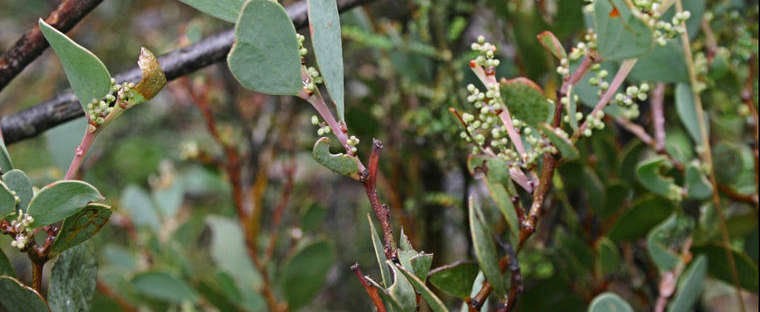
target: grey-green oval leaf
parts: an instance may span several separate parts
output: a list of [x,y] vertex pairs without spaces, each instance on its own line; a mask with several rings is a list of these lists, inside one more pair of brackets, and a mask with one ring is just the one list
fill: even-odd
[[435,312],[444,312],[448,311],[443,303],[425,284],[425,283],[411,272],[398,265],[396,266],[403,275],[412,285],[416,289],[427,303],[431,310]]
[[4,218],[7,216],[16,212],[16,205],[17,203],[15,197],[12,192],[3,181],[0,181],[0,219]]
[[470,197],[469,204],[469,222],[475,254],[481,269],[487,279],[493,287],[495,295],[499,297],[504,296],[506,292],[505,281],[504,277],[499,268],[496,248],[489,230],[483,219],[483,215],[480,207],[473,197]]
[[330,153],[329,146],[330,139],[326,137],[322,137],[315,142],[312,153],[313,157],[318,163],[331,170],[339,174],[347,176],[355,180],[359,180],[360,176],[359,167],[359,160],[354,156],[341,153],[335,154]]
[[44,36],[59,58],[65,73],[74,92],[82,105],[84,110],[87,111],[85,105],[95,99],[101,99],[110,91],[111,83],[111,76],[107,69],[100,59],[87,49],[78,44],[56,29],[39,19],[39,26]]
[[336,0],[308,0],[308,13],[312,44],[317,62],[327,90],[336,107],[337,113],[339,120],[345,120],[344,115],[345,110],[344,101],[344,72],[342,48],[340,20],[336,2]]
[[594,2],[594,25],[597,36],[597,43],[600,56],[607,61],[619,60],[638,57],[648,52],[653,45],[652,32],[648,26],[642,21],[634,16],[630,9],[624,0],[600,0]]
[[198,299],[198,294],[183,281],[165,272],[154,271],[141,273],[135,276],[131,282],[138,292],[150,297],[160,300],[172,303],[180,304],[184,302],[196,302]]
[[290,309],[295,310],[309,304],[316,294],[320,291],[325,281],[326,276],[336,257],[334,247],[327,241],[323,240],[307,244],[296,251],[287,261],[283,268],[281,279],[283,292]]
[[180,0],[180,2],[184,3],[204,13],[231,23],[235,23],[242,6],[243,6],[244,0]]
[[688,269],[683,274],[678,284],[678,288],[675,296],[668,308],[668,312],[683,312],[692,311],[692,308],[699,298],[704,286],[704,280],[707,274],[707,258],[703,255],[699,255],[690,265]]
[[68,180],[63,180],[49,184],[39,191],[32,199],[29,205],[28,212],[34,219],[32,225],[35,227],[46,225],[60,221],[76,213],[84,208],[88,203],[104,199],[97,189],[91,185],[82,181]]
[[702,144],[702,138],[697,116],[692,90],[689,84],[679,83],[676,88],[675,95],[675,103],[678,116],[685,128],[696,144]]
[[52,246],[51,253],[54,255],[62,252],[65,250],[80,244],[94,236],[108,221],[112,212],[109,206],[97,203],[92,203],[87,205],[84,209],[73,215],[65,219],[61,227],[61,229]]
[[42,296],[33,289],[29,287],[12,277],[6,276],[0,276],[0,304],[0,309],[7,311],[47,312],[49,310]]
[[541,88],[534,82],[527,78],[520,77],[513,79],[501,81],[501,97],[510,112],[512,118],[520,120],[536,128],[539,123],[548,121],[553,112],[554,108],[552,104],[546,99]]
[[470,296],[471,287],[479,271],[477,264],[469,262],[461,262],[437,268],[431,271],[429,277],[430,283],[440,290],[448,294],[459,298],[464,299]]
[[49,286],[48,301],[52,311],[90,311],[90,303],[96,286],[97,268],[96,256],[92,249],[86,245],[79,245],[61,254],[53,267]]
[[593,299],[588,309],[589,312],[634,312],[630,304],[616,294],[610,292],[606,292],[599,295]]
[[235,28],[235,42],[227,59],[229,68],[234,76],[245,88],[258,92],[277,95],[295,95],[302,89],[301,72],[301,65],[295,29],[284,8],[277,3],[269,0],[250,0],[245,3]]
[[33,186],[31,181],[27,175],[22,171],[17,169],[13,169],[3,174],[2,179],[7,187],[11,190],[14,191],[19,198],[18,208],[26,211],[26,210],[33,195]]

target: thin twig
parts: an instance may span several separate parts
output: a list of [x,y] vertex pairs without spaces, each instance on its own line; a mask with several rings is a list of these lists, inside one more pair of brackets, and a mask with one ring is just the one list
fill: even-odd
[[[29,64],[37,58],[49,45],[42,35],[38,24],[35,22],[33,27],[21,36],[0,58],[0,91],[4,89],[9,83],[13,79]],[[45,18],[45,22],[64,33],[68,32],[71,29],[84,17],[94,9],[103,0],[67,0],[61,2],[56,9]]]
[[686,265],[690,262],[692,257],[690,251],[689,252],[692,242],[691,236],[684,243],[681,248],[680,260],[672,271],[664,272],[661,274],[661,278],[659,286],[659,295],[655,307],[655,312],[664,312],[669,298],[674,294],[679,277],[685,269]]
[[[624,60],[606,91],[599,100],[592,111],[588,115],[593,116],[604,109],[609,102],[630,73],[638,59],[628,59]],[[575,142],[588,126],[588,117],[579,127],[572,137]]]
[[357,277],[359,281],[371,299],[374,305],[378,312],[386,312],[386,310],[382,300],[378,294],[378,290],[367,282],[363,273],[362,272],[357,262],[351,266],[351,269]]
[[122,297],[118,295],[107,285],[99,279],[98,279],[96,283],[96,287],[99,292],[109,298],[116,302],[123,311],[130,312],[136,312],[139,310]]
[[284,172],[286,179],[285,183],[283,187],[280,200],[273,213],[271,228],[271,233],[267,247],[265,251],[265,262],[268,262],[272,258],[276,244],[277,235],[276,234],[280,224],[284,210],[288,206],[290,195],[292,192],[294,184],[294,179],[296,168],[295,158],[291,154],[290,165],[285,168]]
[[379,155],[383,147],[382,143],[379,140],[373,139],[372,151],[369,159],[368,168],[363,175],[362,181],[364,185],[366,193],[372,208],[381,225],[383,231],[384,241],[384,252],[387,259],[397,262],[397,257],[390,219],[390,211],[386,205],[381,203],[378,197],[375,183],[378,170]]
[[[0,121],[6,144],[10,144],[36,136],[51,128],[84,115],[83,111],[75,95],[70,91],[64,91],[54,98],[9,116],[4,116]],[[225,60],[234,40],[234,30],[230,29],[206,38],[193,45],[178,49],[157,58],[168,81],[173,80],[215,63]],[[307,24],[307,15],[306,0],[287,6],[288,14],[297,28],[304,28]],[[141,71],[136,67],[115,76],[117,82],[131,81],[136,82],[140,79]],[[357,6],[373,1],[374,0],[339,0],[338,5],[339,11],[344,12]]]

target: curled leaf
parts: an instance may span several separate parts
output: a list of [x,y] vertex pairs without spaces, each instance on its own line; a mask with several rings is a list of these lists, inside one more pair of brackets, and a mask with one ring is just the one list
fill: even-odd
[[672,178],[663,176],[660,172],[661,168],[666,170],[671,168],[671,164],[663,156],[658,156],[642,161],[637,166],[636,173],[639,181],[647,190],[673,200],[680,200],[682,197],[682,189],[674,183]]
[[321,137],[315,144],[313,150],[313,156],[316,161],[325,167],[339,174],[347,176],[355,180],[360,180],[360,173],[358,163],[359,162],[357,158],[353,156],[340,153],[341,154],[332,154],[329,150],[329,143],[330,139],[326,137]]
[[537,37],[541,45],[554,56],[559,59],[564,59],[568,57],[565,50],[561,43],[553,33],[549,31],[544,31],[537,35]]
[[142,74],[142,78],[134,88],[135,91],[142,96],[143,100],[148,100],[154,97],[165,85],[167,81],[165,75],[160,66],[157,59],[154,54],[144,47],[141,47],[140,54],[137,62]]

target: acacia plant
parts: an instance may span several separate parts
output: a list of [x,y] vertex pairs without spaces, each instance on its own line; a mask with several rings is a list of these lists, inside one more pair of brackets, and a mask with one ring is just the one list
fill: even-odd
[[[49,311],[92,310],[273,311],[338,309],[388,311],[635,311],[690,311],[715,308],[718,296],[727,295],[727,309],[756,310],[758,213],[757,25],[758,5],[750,1],[657,0],[529,1],[412,1],[400,14],[392,4],[367,5],[342,16],[341,12],[372,1],[305,0],[285,6],[273,0],[179,0],[233,28],[200,40],[205,23],[188,23],[178,42],[183,47],[158,58],[142,47],[136,69],[112,77],[100,59],[62,33],[101,1],[65,1],[44,20],[0,59],[0,89],[43,51],[43,36],[58,57],[73,91],[1,120],[6,144],[23,140],[84,114],[87,126],[64,176],[37,190],[28,175],[14,166],[4,144],[0,146],[0,231],[8,237],[12,260],[24,253],[31,263],[31,283],[0,251],[0,310]],[[115,120],[127,110],[158,95],[176,103],[175,117],[191,103],[198,110],[197,123],[173,119],[183,130],[156,144],[137,143],[134,153],[148,159],[157,146],[173,140],[181,151],[176,160],[151,163],[158,173],[115,178],[97,170],[110,151],[90,152],[98,134],[117,151],[129,151],[123,138],[108,132],[127,133],[135,127]],[[173,118],[161,116],[154,130],[166,131]],[[105,196],[80,177],[110,186]],[[322,167],[349,179],[349,183],[323,173]],[[222,60],[225,64],[193,74],[197,70]],[[140,162],[121,173],[143,170]],[[120,155],[109,166],[130,157]],[[53,262],[48,278],[44,267]]]

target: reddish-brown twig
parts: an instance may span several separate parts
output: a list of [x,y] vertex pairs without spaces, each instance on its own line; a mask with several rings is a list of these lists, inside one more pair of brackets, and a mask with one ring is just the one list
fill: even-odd
[[374,305],[378,312],[386,312],[386,310],[382,300],[378,294],[378,290],[367,282],[364,275],[359,266],[357,262],[351,266],[351,269],[357,277],[359,281],[371,299]]

